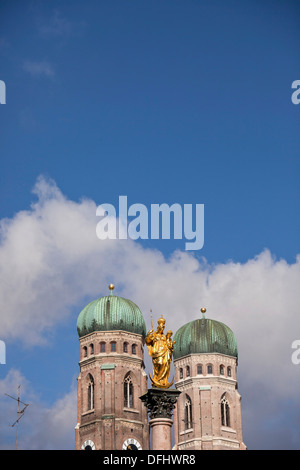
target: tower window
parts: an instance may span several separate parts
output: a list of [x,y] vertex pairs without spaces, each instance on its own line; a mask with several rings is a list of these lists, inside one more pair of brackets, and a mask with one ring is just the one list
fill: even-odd
[[124,382],[124,407],[129,408],[133,408],[133,403],[134,405],[133,398],[133,383],[129,372],[125,377]]
[[136,346],[134,343],[132,346],[132,354],[136,354]]
[[202,375],[202,366],[203,365],[199,364],[197,366],[197,373],[198,375]]
[[180,379],[183,379],[183,370],[184,369],[180,368]]
[[88,410],[90,410],[94,409],[94,381],[93,377],[89,374],[88,389]]
[[100,345],[100,351],[101,353],[105,353],[105,342],[101,342]]
[[220,375],[224,375],[224,366],[222,365],[220,365]]
[[116,352],[116,342],[111,342],[111,352]]
[[192,403],[190,397],[187,395],[186,394],[185,401],[185,406],[184,410],[185,418],[184,417],[185,430],[190,429],[193,427],[192,414]]
[[212,374],[213,373],[212,366],[213,365],[208,365],[207,368],[207,374]]
[[85,345],[83,348],[83,357],[87,357],[87,348]]
[[186,376],[189,377],[190,377],[190,368],[188,365],[186,368]]
[[94,354],[94,344],[90,344],[90,354]]
[[225,395],[224,395],[222,399],[221,400],[221,420],[222,426],[230,427],[230,410],[229,403]]
[[227,376],[230,377],[231,377],[231,367],[227,367]]
[[127,353],[128,351],[128,343],[124,342],[123,345],[123,352]]

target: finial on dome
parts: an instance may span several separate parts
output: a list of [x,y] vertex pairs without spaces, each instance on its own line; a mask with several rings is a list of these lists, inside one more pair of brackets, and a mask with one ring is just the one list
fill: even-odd
[[202,307],[201,310],[202,314],[202,318],[205,319],[205,316],[206,308]]
[[114,289],[115,285],[114,287],[114,284],[109,284],[110,294],[110,295],[114,295],[112,293]]

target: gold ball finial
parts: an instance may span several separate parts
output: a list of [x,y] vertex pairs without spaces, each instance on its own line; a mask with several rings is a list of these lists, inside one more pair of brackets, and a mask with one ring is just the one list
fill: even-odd
[[109,284],[109,288],[111,291],[114,290],[114,286],[115,288],[114,284]]
[[201,310],[202,313],[205,313],[206,312],[206,308],[202,307]]

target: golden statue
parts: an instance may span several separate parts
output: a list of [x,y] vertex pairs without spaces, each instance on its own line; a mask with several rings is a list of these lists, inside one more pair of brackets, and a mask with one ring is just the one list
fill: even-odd
[[158,325],[156,332],[153,329],[153,324],[151,330],[147,334],[145,341],[148,348],[149,354],[151,356],[153,365],[153,378],[149,372],[149,375],[152,383],[155,387],[162,388],[169,388],[174,382],[174,377],[171,383],[168,382],[172,357],[173,348],[176,341],[172,341],[171,337],[173,333],[169,330],[165,336],[164,332],[165,324],[165,319],[161,316],[157,323]]

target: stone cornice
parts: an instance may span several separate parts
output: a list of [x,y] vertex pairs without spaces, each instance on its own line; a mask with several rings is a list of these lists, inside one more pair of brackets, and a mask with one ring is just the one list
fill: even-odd
[[83,336],[79,338],[79,342],[83,343],[87,340],[92,338],[93,337],[97,338],[102,336],[104,337],[108,337],[116,335],[120,336],[136,338],[136,339],[141,341],[144,342],[142,335],[132,332],[128,332],[124,330],[108,330],[106,331],[94,331]]
[[112,353],[106,354],[108,353],[98,353],[100,354],[90,356],[82,359],[79,363],[79,366],[82,367],[91,364],[95,362],[101,364],[99,365],[109,362],[117,364],[121,362],[130,363],[135,363],[136,365],[140,365],[143,361],[140,357],[133,355],[129,355],[127,352],[126,354]]
[[188,359],[190,358],[194,359],[199,358],[199,363],[203,363],[203,360],[206,357],[205,362],[211,358],[217,359],[215,358],[220,357],[227,358],[229,359],[235,363],[237,363],[237,358],[233,356],[231,356],[215,352],[217,353],[194,353],[181,357],[177,359],[174,359],[174,366],[178,365],[185,364]]

